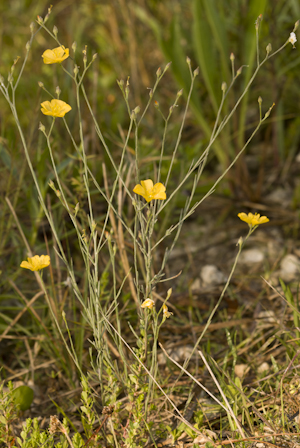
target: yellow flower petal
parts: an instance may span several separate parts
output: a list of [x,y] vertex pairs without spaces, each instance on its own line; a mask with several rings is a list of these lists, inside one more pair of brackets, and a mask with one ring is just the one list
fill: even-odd
[[133,190],[133,192],[137,194],[142,196],[148,202],[149,202],[155,199],[163,200],[166,199],[165,186],[161,183],[157,183],[153,186],[153,181],[150,179],[146,179],[148,180],[141,181],[141,184],[136,185]]
[[249,227],[253,227],[261,224],[269,222],[269,219],[265,216],[259,216],[261,215],[257,213],[256,212],[254,216],[252,213],[248,213],[248,216],[246,213],[242,212],[243,213],[239,213],[238,216],[241,220],[247,223],[248,223]]
[[166,304],[163,304],[163,315],[165,318],[169,318],[172,314],[173,316],[173,313],[168,311],[168,308]]
[[152,299],[148,298],[141,304],[142,309],[143,308],[147,308],[152,309],[154,305],[154,301]]
[[69,57],[69,49],[64,47],[65,46],[61,46],[51,50],[49,49],[45,51],[42,55],[43,61],[45,64],[49,64],[60,63]]
[[48,255],[44,255],[38,256],[40,255],[36,255],[33,257],[28,257],[27,260],[29,261],[23,261],[20,265],[20,267],[31,270],[32,271],[38,271],[50,265],[50,258]]
[[44,101],[41,105],[41,109],[42,113],[49,116],[58,117],[64,117],[66,113],[70,111],[72,109],[70,105],[69,105],[63,101],[56,99],[54,99],[50,101],[52,102],[46,101]]

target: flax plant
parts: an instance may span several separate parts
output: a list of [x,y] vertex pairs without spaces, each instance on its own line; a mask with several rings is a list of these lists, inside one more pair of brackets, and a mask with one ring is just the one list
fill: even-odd
[[[16,81],[14,81],[15,61],[9,74],[7,85],[1,77],[0,90],[10,107],[16,123],[40,202],[53,234],[59,258],[67,270],[71,286],[80,306],[86,323],[92,333],[90,354],[91,378],[96,379],[101,389],[101,398],[103,406],[111,405],[122,412],[118,394],[123,388],[126,392],[129,405],[126,414],[127,423],[121,432],[117,416],[111,422],[111,433],[129,447],[146,442],[149,432],[148,417],[153,399],[158,390],[180,418],[191,429],[199,433],[183,416],[158,383],[157,345],[160,329],[167,318],[172,318],[166,302],[172,300],[170,287],[161,307],[157,305],[155,289],[159,283],[173,280],[164,278],[165,267],[170,254],[179,238],[184,221],[213,193],[216,187],[246,148],[261,126],[270,115],[273,105],[263,115],[259,101],[258,124],[247,141],[230,165],[220,176],[208,193],[199,201],[193,203],[195,192],[213,145],[237,109],[250,87],[262,65],[289,44],[289,39],[277,50],[272,53],[269,45],[265,57],[261,62],[257,58],[257,66],[245,89],[231,111],[222,118],[224,103],[237,78],[242,75],[242,69],[232,72],[232,78],[228,88],[225,82],[221,85],[222,97],[208,146],[198,158],[192,161],[183,178],[173,187],[173,168],[177,156],[198,69],[193,71],[191,61],[186,59],[190,75],[190,89],[166,178],[162,179],[161,171],[166,149],[166,140],[173,111],[180,104],[181,90],[177,95],[166,117],[161,111],[158,103],[154,99],[158,86],[170,65],[156,71],[156,82],[149,92],[149,97],[145,107],[130,105],[130,83],[119,80],[118,84],[127,106],[129,122],[120,157],[116,160],[102,133],[84,86],[85,76],[97,57],[93,56],[89,62],[86,47],[83,51],[82,70],[76,63],[76,44],[71,55],[59,40],[56,27],[52,33],[46,25],[51,9],[45,18],[38,17],[39,32],[43,29],[58,46],[55,50],[44,51],[44,63],[57,63],[73,83],[76,98],[76,111],[79,125],[79,138],[73,135],[69,126],[67,113],[71,113],[71,106],[60,99],[63,94],[58,86],[53,96],[41,82],[41,87],[51,100],[42,102],[42,112],[51,117],[51,124],[39,124],[46,141],[55,179],[48,184],[65,210],[75,230],[82,257],[88,288],[83,292],[76,281],[72,261],[67,256],[58,235],[57,229],[42,192],[30,158],[25,137],[19,121],[16,103],[16,91],[22,75],[35,34],[32,27],[31,38],[26,47],[26,55]],[[82,205],[71,206],[68,192],[60,178],[53,147],[53,130],[57,120],[62,120],[69,138],[82,166],[82,180],[85,190],[87,208],[85,229],[77,217]],[[150,179],[142,180],[139,153],[145,115],[151,106],[155,106],[164,123],[160,154],[157,168]],[[94,128],[111,164],[114,175],[113,181],[107,176],[105,165],[103,169],[104,185],[99,184],[88,161],[83,127],[82,112],[84,103],[88,108]],[[48,290],[38,271],[37,279],[47,299],[54,321],[70,355],[84,381],[85,375],[73,342],[73,336],[69,326],[67,312],[62,312],[65,330],[52,308]],[[190,178],[194,178],[192,189],[178,220],[161,234],[159,228],[163,211],[170,205],[175,196]],[[125,283],[129,285],[131,299],[138,317],[137,325],[128,321],[136,345],[130,346],[124,338],[120,304]],[[111,273],[111,291],[104,303],[101,299],[103,293],[102,274],[99,270],[101,251],[107,248],[110,257],[108,269]],[[102,222],[97,222],[93,205],[92,185],[107,204],[107,210]],[[167,238],[171,241],[168,249],[165,249],[160,268],[155,270],[153,260],[156,253]],[[258,225],[267,221],[255,215],[247,219],[242,215],[250,227],[249,236]],[[243,432],[229,404],[225,403],[223,407],[244,437]],[[134,135],[134,162],[127,158],[127,150]],[[127,203],[133,205],[134,217],[131,223],[124,210]],[[116,261],[118,254],[122,263],[123,277],[120,281]],[[131,253],[126,250],[124,232],[131,240],[133,249]],[[229,284],[229,279],[208,322],[207,328]],[[67,70],[73,58],[73,71]],[[204,331],[196,343],[195,351],[203,336]],[[238,256],[243,247],[240,240]]]

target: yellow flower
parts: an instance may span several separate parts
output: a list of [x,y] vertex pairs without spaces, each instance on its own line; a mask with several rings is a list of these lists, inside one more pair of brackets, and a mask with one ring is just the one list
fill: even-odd
[[46,101],[45,101],[40,105],[42,106],[41,110],[43,114],[55,117],[64,117],[66,113],[70,111],[72,109],[70,105],[69,105],[63,101],[56,99],[54,99],[50,101],[52,102]]
[[49,64],[60,63],[69,57],[69,49],[64,47],[65,46],[61,46],[51,50],[49,49],[45,51],[42,55],[43,61],[45,64]]
[[148,180],[141,181],[141,184],[138,184],[134,187],[133,192],[144,197],[145,198],[147,202],[149,202],[154,199],[157,199],[162,200],[166,199],[165,186],[161,183],[157,183],[153,186],[153,181],[150,179],[146,179]]
[[168,308],[166,304],[163,304],[163,317],[165,318],[169,318],[172,314],[173,316],[173,313],[168,311]]
[[260,214],[256,213],[253,215],[252,213],[248,213],[248,215],[245,213],[239,213],[238,216],[240,219],[248,224],[250,228],[258,225],[261,224],[269,222],[269,219],[265,216],[260,216]]
[[44,255],[38,256],[40,255],[36,255],[32,258],[28,257],[27,260],[29,261],[22,261],[20,267],[31,270],[32,271],[38,271],[50,265],[50,258],[48,255]]
[[142,309],[143,308],[147,308],[152,309],[154,305],[154,301],[152,299],[148,298],[141,304]]

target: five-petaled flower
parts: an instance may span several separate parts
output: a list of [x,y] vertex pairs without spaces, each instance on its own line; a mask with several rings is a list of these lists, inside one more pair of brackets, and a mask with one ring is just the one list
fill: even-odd
[[20,267],[31,270],[32,271],[38,271],[50,265],[50,258],[48,255],[44,255],[38,256],[40,255],[34,255],[36,256],[26,258],[29,261],[22,261]]
[[147,202],[149,202],[155,199],[163,200],[166,199],[165,186],[161,183],[157,183],[153,186],[153,182],[150,178],[146,180],[140,182],[142,183],[136,185],[133,190],[133,192],[145,198]]
[[249,213],[248,212],[248,216],[246,213],[239,213],[238,216],[241,220],[247,223],[248,223],[249,227],[251,228],[258,225],[269,222],[269,219],[265,216],[260,216],[260,214],[256,213],[255,214]]
[[290,33],[289,41],[293,46],[294,49],[295,47],[294,43],[295,44],[297,40],[296,36],[297,35],[293,32]]
[[50,101],[44,101],[41,105],[41,110],[44,115],[48,115],[54,117],[64,117],[66,113],[70,111],[72,109],[70,105],[69,105],[63,101],[56,99],[54,99]]
[[61,46],[51,50],[51,49],[46,50],[42,55],[43,61],[45,64],[49,64],[60,63],[69,57],[69,49],[64,47],[65,46]]
[[173,316],[173,313],[168,311],[168,308],[166,304],[163,304],[163,317],[165,318],[169,318],[172,314]]
[[141,305],[142,308],[147,308],[152,309],[154,305],[154,300],[153,300],[149,298],[147,298]]

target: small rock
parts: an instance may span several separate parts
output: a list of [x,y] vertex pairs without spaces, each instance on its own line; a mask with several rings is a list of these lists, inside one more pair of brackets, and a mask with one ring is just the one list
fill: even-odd
[[193,441],[194,444],[202,444],[203,446],[208,442],[213,442],[213,440],[217,438],[217,434],[212,431],[208,429],[204,429],[201,435],[198,435]]
[[199,278],[196,278],[193,282],[191,286],[191,291],[192,293],[199,292],[201,289],[201,283]]
[[277,322],[277,320],[275,314],[273,310],[262,310],[264,311],[260,311],[257,317],[258,321],[261,322],[265,323],[272,324],[272,325]]
[[[178,347],[172,350],[167,350],[168,355],[175,361],[179,363],[185,362],[184,361],[188,358],[189,358],[193,350],[193,346],[185,345],[187,346]],[[158,360],[158,364],[161,365],[165,365],[167,361],[168,358],[163,354],[165,353],[160,353],[157,358]],[[168,360],[171,362],[172,364],[172,360]]]
[[260,263],[261,262],[264,260],[264,254],[260,249],[254,248],[252,249],[248,249],[243,251],[239,259],[240,262],[246,264]]
[[284,207],[288,207],[291,201],[292,196],[293,196],[291,191],[290,188],[286,187],[286,188],[279,187],[275,189],[266,197],[266,202],[271,202],[275,204],[279,204]]
[[290,254],[285,256],[282,260],[280,264],[280,276],[284,282],[289,282],[293,280],[299,275],[300,271],[300,263],[299,258],[292,254]]
[[266,362],[264,362],[258,367],[257,372],[260,374],[266,372],[268,372],[270,369],[270,367],[268,363]]
[[225,275],[214,265],[206,265],[202,267],[200,275],[204,285],[211,285],[209,286],[215,285],[219,285],[226,282],[227,279]]
[[249,370],[249,366],[246,364],[237,364],[234,369],[236,376],[240,378],[244,377]]

